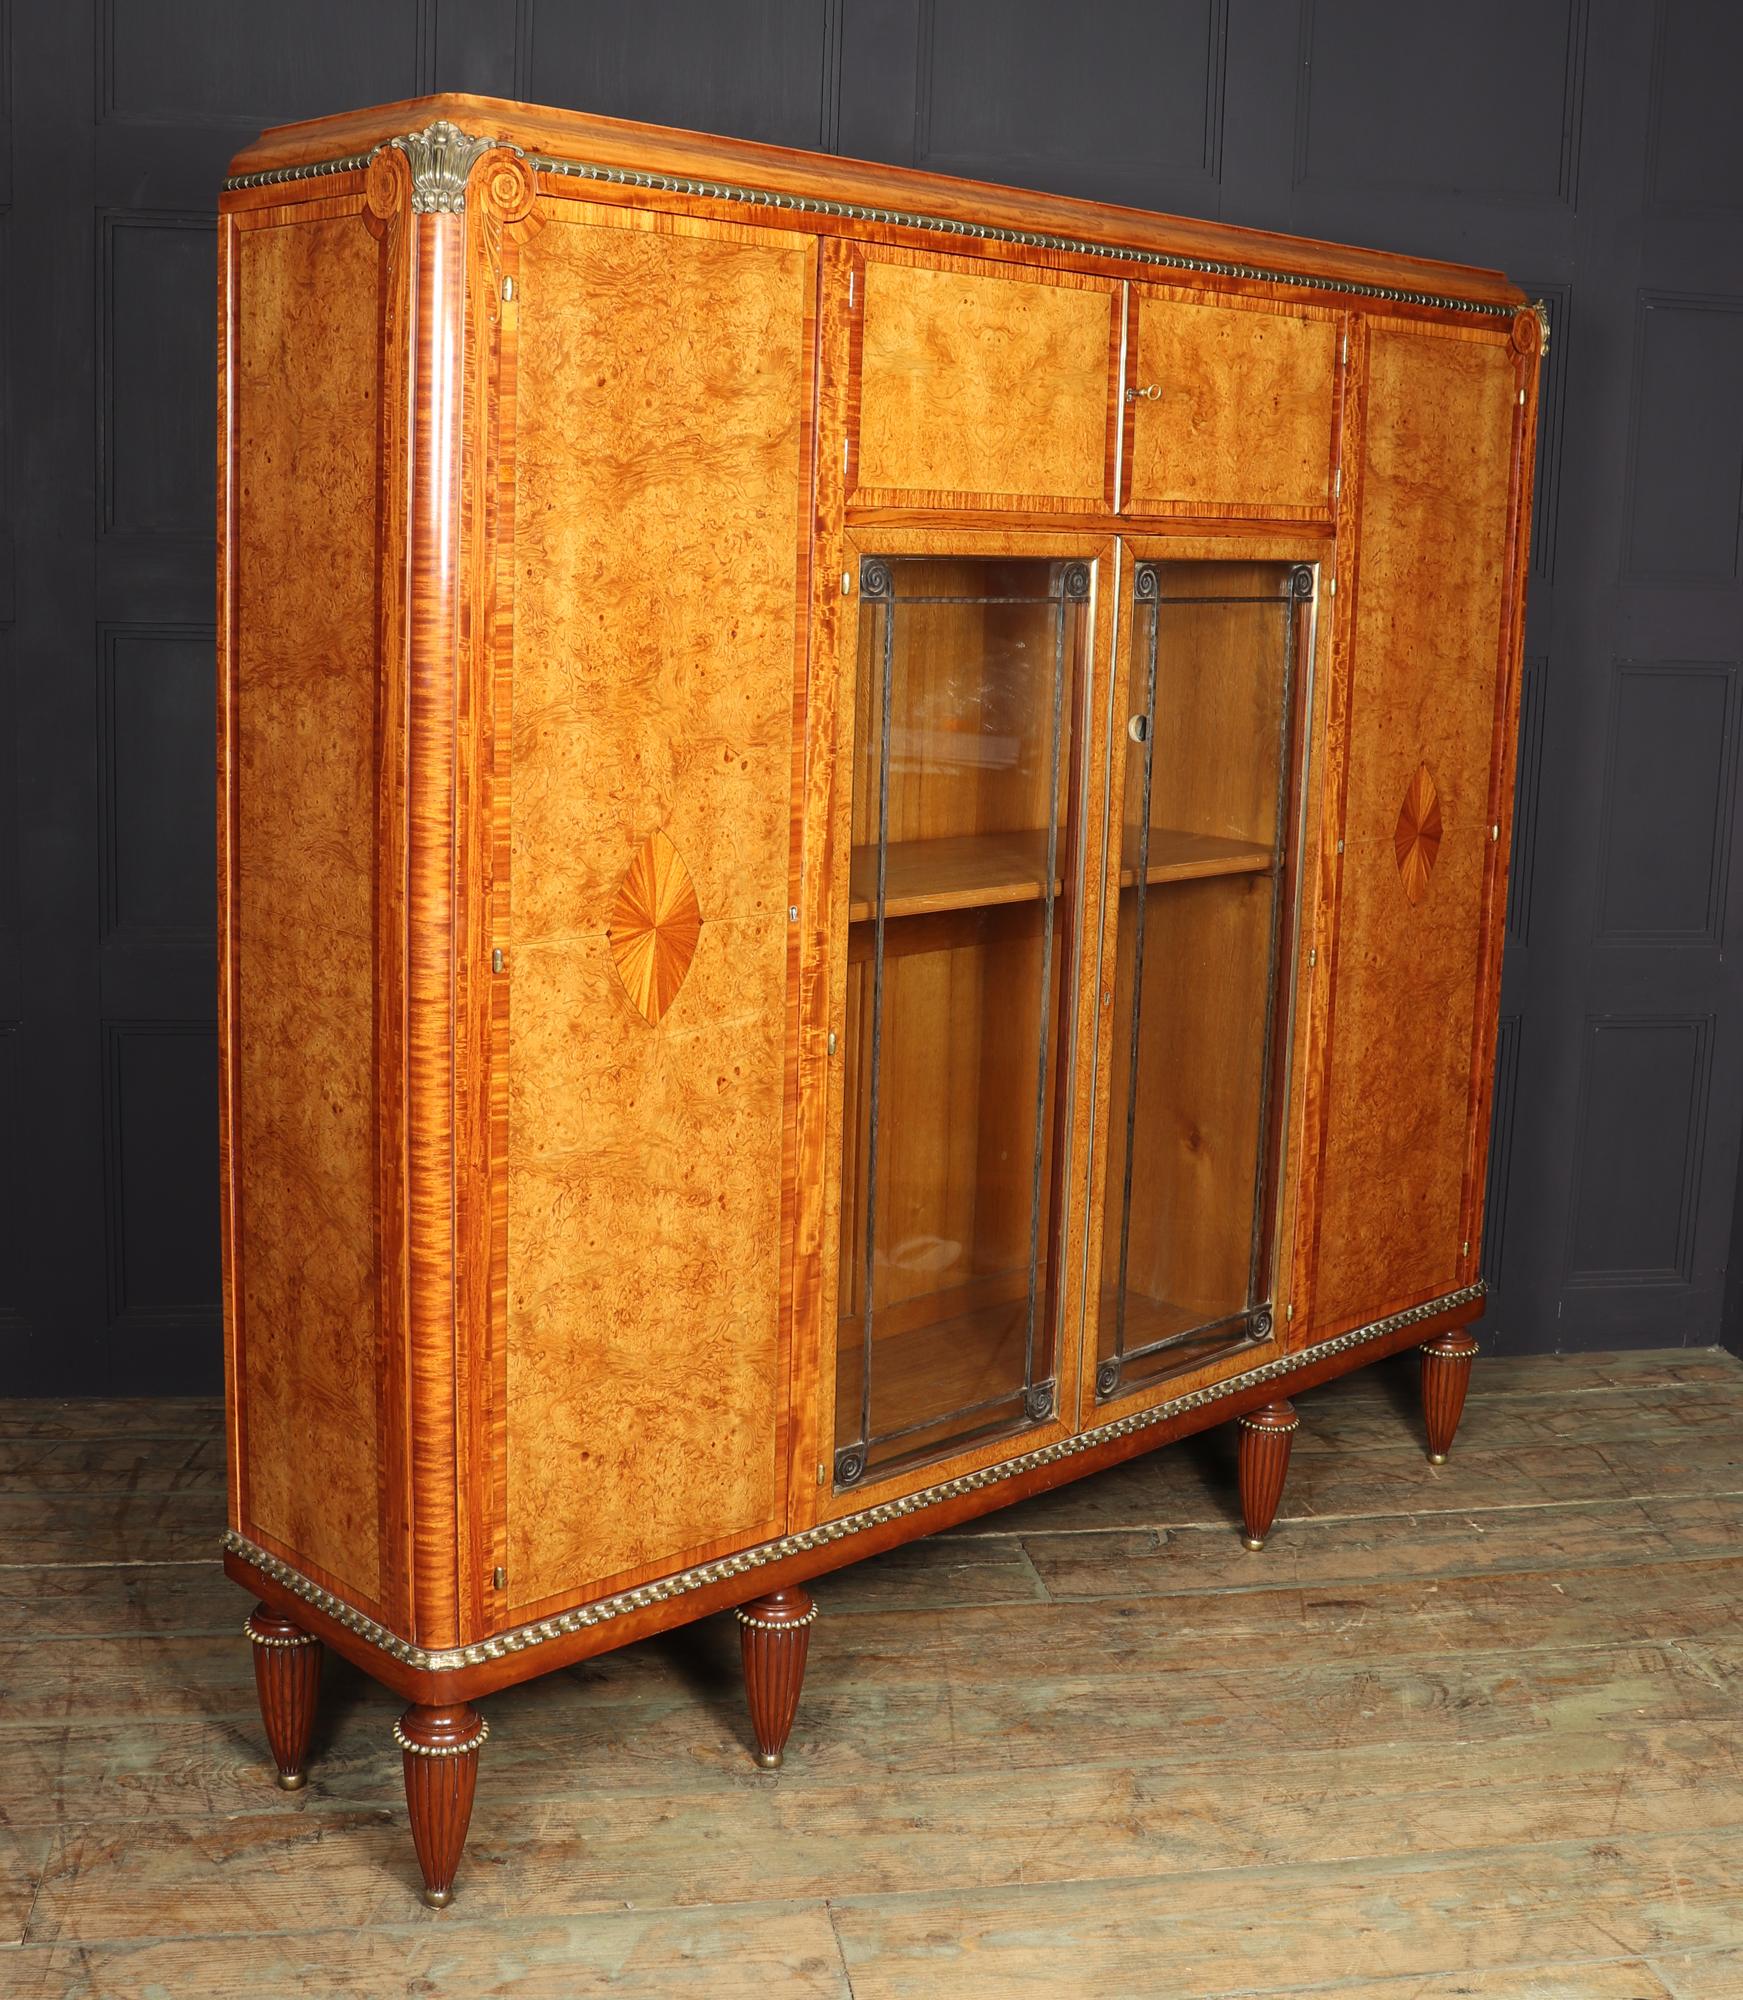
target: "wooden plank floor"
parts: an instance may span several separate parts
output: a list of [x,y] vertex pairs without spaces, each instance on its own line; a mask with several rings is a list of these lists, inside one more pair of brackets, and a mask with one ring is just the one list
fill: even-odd
[[1480,1362],[1454,1458],[1437,1470],[1421,1454],[1410,1357],[1304,1396],[1295,1460],[1272,1545],[1254,1556],[1236,1538],[1232,1437],[1224,1430],[821,1582],[808,1688],[782,1775],[750,1765],[732,1622],[722,1617],[493,1698],[471,1838],[451,1911],[420,1907],[386,1692],[330,1661],[310,1787],[292,1798],[272,1787],[240,1624],[248,1605],[212,1559],[223,1510],[219,1412],[209,1403],[0,1404],[0,1994],[62,1996],[507,1995],[866,2000],[1317,1994],[1356,2000],[1707,2000],[1743,1995],[1743,1364],[1714,1351]]

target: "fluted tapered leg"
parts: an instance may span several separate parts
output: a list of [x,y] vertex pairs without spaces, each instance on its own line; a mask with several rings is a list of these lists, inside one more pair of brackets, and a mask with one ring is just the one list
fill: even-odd
[[756,1762],[765,1769],[779,1768],[795,1717],[807,1660],[810,1632],[817,1610],[805,1589],[789,1586],[737,1609],[747,1695],[756,1744]]
[[1430,1463],[1445,1464],[1462,1415],[1473,1361],[1479,1350],[1477,1339],[1464,1329],[1450,1329],[1435,1336],[1421,1347],[1421,1391]]
[[1278,1400],[1239,1417],[1238,1474],[1244,1524],[1244,1545],[1253,1551],[1262,1547],[1269,1533],[1285,1483],[1298,1416],[1288,1400]]
[[394,1727],[394,1737],[402,1749],[406,1792],[413,1838],[424,1881],[423,1900],[433,1908],[443,1908],[452,1901],[454,1879],[467,1835],[475,1790],[479,1748],[488,1735],[488,1724],[469,1703],[449,1706],[412,1705]]
[[317,1638],[263,1603],[256,1606],[243,1627],[252,1646],[256,1685],[266,1737],[277,1768],[277,1783],[288,1792],[305,1786],[307,1752],[315,1717],[324,1648]]

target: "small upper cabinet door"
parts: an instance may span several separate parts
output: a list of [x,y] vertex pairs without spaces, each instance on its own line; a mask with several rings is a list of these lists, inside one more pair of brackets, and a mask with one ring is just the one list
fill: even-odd
[[1112,505],[1121,300],[1119,282],[1060,272],[1008,269],[968,259],[868,249],[849,277],[852,372],[846,495],[851,508],[912,505],[1104,511]]
[[1230,512],[1276,519],[1329,518],[1332,508],[1343,313],[1328,308],[1254,301],[1211,303],[1182,290],[1133,285],[1126,405],[1128,415],[1126,512],[1156,515]]

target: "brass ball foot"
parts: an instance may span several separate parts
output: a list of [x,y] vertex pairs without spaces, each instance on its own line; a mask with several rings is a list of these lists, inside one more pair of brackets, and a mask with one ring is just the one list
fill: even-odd
[[280,1772],[276,1773],[276,1784],[285,1792],[295,1792],[304,1788],[308,1782],[306,1771],[299,1770],[291,1773]]
[[434,1909],[442,1909],[448,1907],[453,1901],[453,1888],[435,1889],[426,1886],[421,1892],[423,1903]]
[[1427,1456],[1429,1464],[1437,1466],[1444,1465],[1447,1461],[1447,1454],[1430,1452]]
[[1265,1537],[1256,1538],[1243,1535],[1242,1540],[1244,1547],[1250,1551],[1261,1551],[1265,1545]]
[[767,1770],[775,1770],[782,1767],[784,1753],[778,1750],[771,1753],[758,1749],[754,1754],[754,1760],[758,1767]]

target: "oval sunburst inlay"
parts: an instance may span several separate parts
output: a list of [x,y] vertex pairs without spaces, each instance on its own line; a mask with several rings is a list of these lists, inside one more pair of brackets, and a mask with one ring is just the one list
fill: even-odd
[[694,881],[684,861],[663,831],[655,830],[636,853],[620,886],[607,932],[612,956],[629,999],[652,1025],[657,1025],[676,999],[692,963],[699,941],[702,917]]
[[1442,840],[1442,812],[1437,790],[1429,767],[1423,762],[1408,784],[1395,829],[1395,853],[1405,895],[1412,906],[1420,902],[1427,889]]

